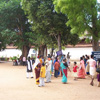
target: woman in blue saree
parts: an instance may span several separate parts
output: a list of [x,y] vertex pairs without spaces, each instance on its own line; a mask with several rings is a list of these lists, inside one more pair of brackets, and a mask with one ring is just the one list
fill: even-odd
[[62,69],[62,75],[63,73],[62,80],[62,81],[64,84],[67,83],[67,70],[68,68],[71,73],[70,67],[69,69],[66,59],[67,58],[63,58],[63,63],[62,61],[60,65]]

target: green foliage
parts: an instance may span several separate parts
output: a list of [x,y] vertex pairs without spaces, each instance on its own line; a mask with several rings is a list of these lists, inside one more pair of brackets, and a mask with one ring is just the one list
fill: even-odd
[[0,37],[1,35],[0,40],[0,42],[3,42],[0,44],[0,48],[5,48],[6,46],[6,44],[10,44],[12,43],[20,49],[22,49],[22,48],[24,45],[29,46],[34,43],[31,40],[30,42],[30,38],[33,38],[33,34],[30,33],[32,33],[31,29],[31,25],[30,25],[26,16],[24,13],[23,9],[22,11],[21,0],[1,0],[0,3]]
[[[23,46],[31,47],[31,45],[36,45],[34,46],[38,47],[41,45],[48,45],[48,47],[51,47],[56,48],[57,46],[57,37],[59,33],[61,34],[61,38],[62,46],[67,44],[71,44],[75,45],[78,41],[78,37],[79,36],[70,34],[70,30],[71,28],[66,26],[65,24],[68,20],[67,16],[61,13],[58,14],[54,9],[53,1],[51,0],[22,0],[22,3],[21,0],[0,0],[0,49],[3,48],[3,50],[6,46],[6,44],[10,44],[12,43],[20,49],[23,49]],[[24,11],[22,10],[24,9]],[[23,12],[25,11],[25,13]],[[23,9],[22,8],[23,6]]]
[[[22,7],[24,10],[26,15],[27,13],[28,17],[28,18],[32,26],[32,30],[36,33],[37,37],[36,44],[48,44],[49,47],[56,47],[57,45],[57,39],[59,32],[61,35],[61,40],[62,46],[69,43],[71,44],[75,43],[74,44],[78,42],[78,37],[77,35],[76,39],[72,40],[74,38],[69,39],[70,37],[74,37],[72,36],[74,35],[70,34],[70,27],[68,27],[64,24],[69,20],[66,18],[67,16],[61,13],[58,14],[54,9],[53,1],[51,0],[22,0]],[[73,41],[75,42],[72,42]]]
[[13,60],[17,60],[18,59],[17,56],[12,56],[14,57],[11,57],[12,62]]
[[61,12],[67,15],[69,20],[68,21],[66,24],[67,26],[71,26],[72,30],[71,28],[71,33],[76,33],[80,35],[80,34],[84,34],[85,30],[87,30],[91,35],[96,40],[100,39],[100,34],[99,36],[100,30],[100,14],[99,16],[98,12],[100,8],[100,4],[98,4],[97,0],[52,0],[54,1],[55,9],[57,12]]

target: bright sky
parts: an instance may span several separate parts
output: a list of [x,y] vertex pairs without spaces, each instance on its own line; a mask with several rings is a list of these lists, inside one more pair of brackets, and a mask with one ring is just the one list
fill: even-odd
[[96,0],[99,2],[100,4],[100,0]]

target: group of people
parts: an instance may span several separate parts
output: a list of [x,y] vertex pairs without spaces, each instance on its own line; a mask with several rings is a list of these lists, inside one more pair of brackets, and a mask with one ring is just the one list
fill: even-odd
[[[38,56],[35,61],[35,63],[32,63],[32,59],[31,61],[30,57],[28,57],[27,64],[27,78],[29,78],[29,73],[31,74],[31,78],[33,78],[33,74],[32,73],[33,69],[35,70],[36,82],[36,83],[39,87],[44,86],[45,86],[45,83],[50,83],[51,81],[51,77],[54,73],[54,77],[56,77],[56,78],[61,75],[62,79],[62,83],[65,83],[63,84],[67,83],[67,79],[68,69],[71,73],[71,70],[69,66],[70,62],[69,64],[69,59],[66,59],[65,55],[63,55],[59,57],[48,57],[45,61],[42,56]],[[96,62],[93,58],[93,56],[92,54],[90,59],[88,58],[90,57],[86,55],[86,57],[82,56],[81,58],[80,56],[80,65],[78,68],[77,63],[78,62],[74,62],[73,70],[74,80],[76,80],[80,78],[84,79],[86,78],[85,76],[89,74],[91,75],[91,83],[89,83],[93,86],[94,83],[93,82],[95,76],[96,68]],[[98,74],[98,81],[100,85],[100,74]],[[44,83],[44,78],[46,78],[46,80]]]
[[44,86],[44,79],[46,76],[46,83],[52,82],[51,81],[51,68],[52,62],[50,58],[48,58],[45,62],[44,59],[43,60],[41,55],[40,57],[38,56],[35,61],[35,63],[32,63],[32,59],[31,61],[30,57],[28,57],[27,64],[27,78],[29,78],[29,74],[31,74],[31,78],[33,78],[32,74],[30,73],[32,73],[32,69],[36,70],[35,71],[36,80],[36,84],[40,87],[40,86]]
[[[92,85],[93,87],[94,83],[94,81],[93,83],[95,76],[96,78],[96,75],[97,63],[94,59],[94,57],[95,56],[91,55],[90,59],[89,56],[85,55],[85,56],[80,57],[80,64],[77,76],[77,78],[80,78],[85,79],[86,77],[84,76],[89,75],[91,76],[91,80],[90,85]],[[100,86],[100,73],[98,73],[98,82],[99,82],[98,86]]]
[[[13,60],[13,64],[14,66],[19,65],[21,65],[26,66],[27,64],[27,59],[24,55],[23,58],[21,55],[20,58],[15,58],[17,59]],[[35,61],[34,57],[33,57],[29,59],[33,60],[32,61],[33,64]]]

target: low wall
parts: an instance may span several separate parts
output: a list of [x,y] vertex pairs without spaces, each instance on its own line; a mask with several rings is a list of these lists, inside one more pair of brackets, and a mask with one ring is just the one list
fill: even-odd
[[66,56],[68,52],[70,52],[71,58],[69,59],[74,60],[79,60],[81,56],[86,55],[91,55],[92,50],[93,51],[91,47],[87,47],[89,48],[67,48],[64,50],[63,51],[63,52]]
[[[63,51],[63,54],[67,55],[68,52],[70,52],[71,58],[70,58],[71,60],[79,60],[81,56],[88,54],[87,55],[91,55],[92,49],[91,47],[88,47],[88,48],[66,48],[65,50],[62,50]],[[0,57],[4,56],[3,57],[13,57],[13,56],[20,56],[22,53],[21,50],[18,50],[18,49],[5,49],[4,51],[0,51]],[[33,54],[33,49],[30,49],[29,56],[31,56],[31,54]],[[50,53],[50,50],[48,50],[48,55]],[[37,52],[36,52],[37,53]],[[37,55],[37,54],[36,55]]]

